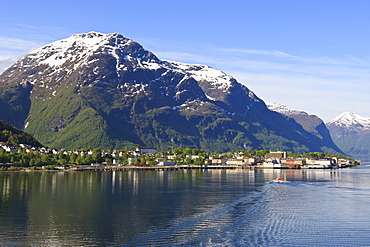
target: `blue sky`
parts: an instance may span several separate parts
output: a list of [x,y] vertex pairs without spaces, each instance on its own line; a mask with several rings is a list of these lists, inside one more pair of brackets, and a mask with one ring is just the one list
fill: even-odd
[[0,29],[0,72],[29,51],[51,42],[68,37],[73,34],[94,31],[105,33],[117,32],[140,43],[147,49],[155,53],[159,58],[189,63],[206,64],[230,74],[253,91],[265,101],[283,104],[291,108],[306,111],[328,121],[345,111],[353,112],[366,117],[370,116],[370,0],[238,0],[223,1],[215,0],[153,0],[149,1],[135,0],[120,1],[116,0],[30,1],[7,0],[1,2]]

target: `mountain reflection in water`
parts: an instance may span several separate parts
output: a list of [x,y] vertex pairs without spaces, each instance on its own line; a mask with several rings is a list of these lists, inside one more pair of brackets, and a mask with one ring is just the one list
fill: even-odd
[[[48,246],[52,245],[107,246],[163,245],[250,246],[267,246],[278,245],[297,246],[301,245],[310,246],[324,245],[329,246],[367,245],[370,241],[369,206],[370,200],[370,166],[366,163],[358,167],[349,169],[323,170],[206,170],[160,171],[80,172],[0,173],[0,245],[16,246],[25,245]],[[284,178],[292,183],[274,183],[270,181],[278,177]]]

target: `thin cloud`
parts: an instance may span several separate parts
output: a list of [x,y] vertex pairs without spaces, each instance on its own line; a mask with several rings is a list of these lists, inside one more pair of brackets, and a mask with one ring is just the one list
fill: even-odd
[[243,53],[247,54],[260,55],[274,56],[292,58],[300,58],[298,57],[281,51],[275,50],[257,50],[243,49],[225,48],[215,48],[216,50],[224,52]]
[[37,47],[41,44],[37,43],[39,42],[22,39],[13,38],[9,37],[0,36],[0,49],[4,49],[17,50],[26,51]]
[[370,62],[351,56],[347,58],[342,58],[340,59],[336,58],[332,58],[325,56],[305,56],[295,55],[285,52],[277,50],[258,50],[246,49],[224,48],[211,48],[217,51],[222,52],[230,53],[230,56],[242,56],[242,54],[257,55],[254,57],[259,58],[266,59],[265,56],[269,56],[274,57],[278,59],[290,59],[301,62],[308,63],[320,64],[335,65],[343,65],[366,66],[370,66]]
[[20,23],[18,23],[14,25],[17,26],[21,28],[31,29],[35,29],[34,30],[41,28],[38,26],[32,25]]

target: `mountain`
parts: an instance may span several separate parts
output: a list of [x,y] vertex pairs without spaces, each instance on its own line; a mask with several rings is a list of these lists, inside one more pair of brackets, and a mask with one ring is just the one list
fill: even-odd
[[19,129],[14,127],[11,125],[5,122],[0,120],[0,142],[8,143],[6,142],[8,142],[14,145],[23,144],[32,145],[30,146],[37,147],[42,147],[42,145],[30,135]]
[[267,107],[272,111],[274,111],[286,116],[292,118],[299,124],[308,132],[314,135],[318,138],[322,140],[325,146],[329,146],[333,148],[337,153],[343,154],[342,150],[336,146],[335,142],[333,142],[331,135],[323,120],[315,115],[310,115],[306,112],[289,108],[284,105],[273,103],[266,103]]
[[325,140],[305,130],[294,120],[268,109],[263,101],[245,86],[237,82],[233,77],[205,65],[196,65],[160,60],[151,52],[144,49],[140,44],[117,33],[105,34],[91,32],[83,34],[77,34],[65,39],[54,42],[29,53],[0,75],[0,118],[9,122],[20,128],[27,126],[26,131],[34,136],[45,145],[57,148],[73,148],[96,147],[113,149],[140,145],[168,149],[168,146],[202,148],[209,151],[223,151],[245,149],[289,150],[297,152],[337,150],[335,146],[327,146]]
[[326,124],[328,128],[335,143],[345,152],[353,156],[370,155],[370,118],[361,116],[350,112],[344,112]]

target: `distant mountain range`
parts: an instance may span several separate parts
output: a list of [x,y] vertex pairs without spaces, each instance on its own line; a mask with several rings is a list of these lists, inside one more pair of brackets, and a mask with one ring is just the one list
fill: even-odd
[[248,149],[286,150],[299,153],[313,151],[341,152],[326,133],[319,120],[311,117],[310,123],[287,116],[268,109],[263,101],[245,86],[237,82],[233,77],[205,65],[194,65],[161,60],[137,43],[117,33],[105,34],[91,32],[74,35],[66,39],[57,41],[42,47],[28,54],[0,75],[0,119],[8,122],[19,128],[24,128],[44,145],[55,148],[77,148],[96,147],[114,149],[137,146],[153,146],[164,150],[170,147],[196,147],[211,151],[221,151]]
[[326,124],[328,128],[335,143],[346,153],[353,156],[361,156],[370,154],[370,118],[361,116],[354,113],[348,112],[344,112]]

